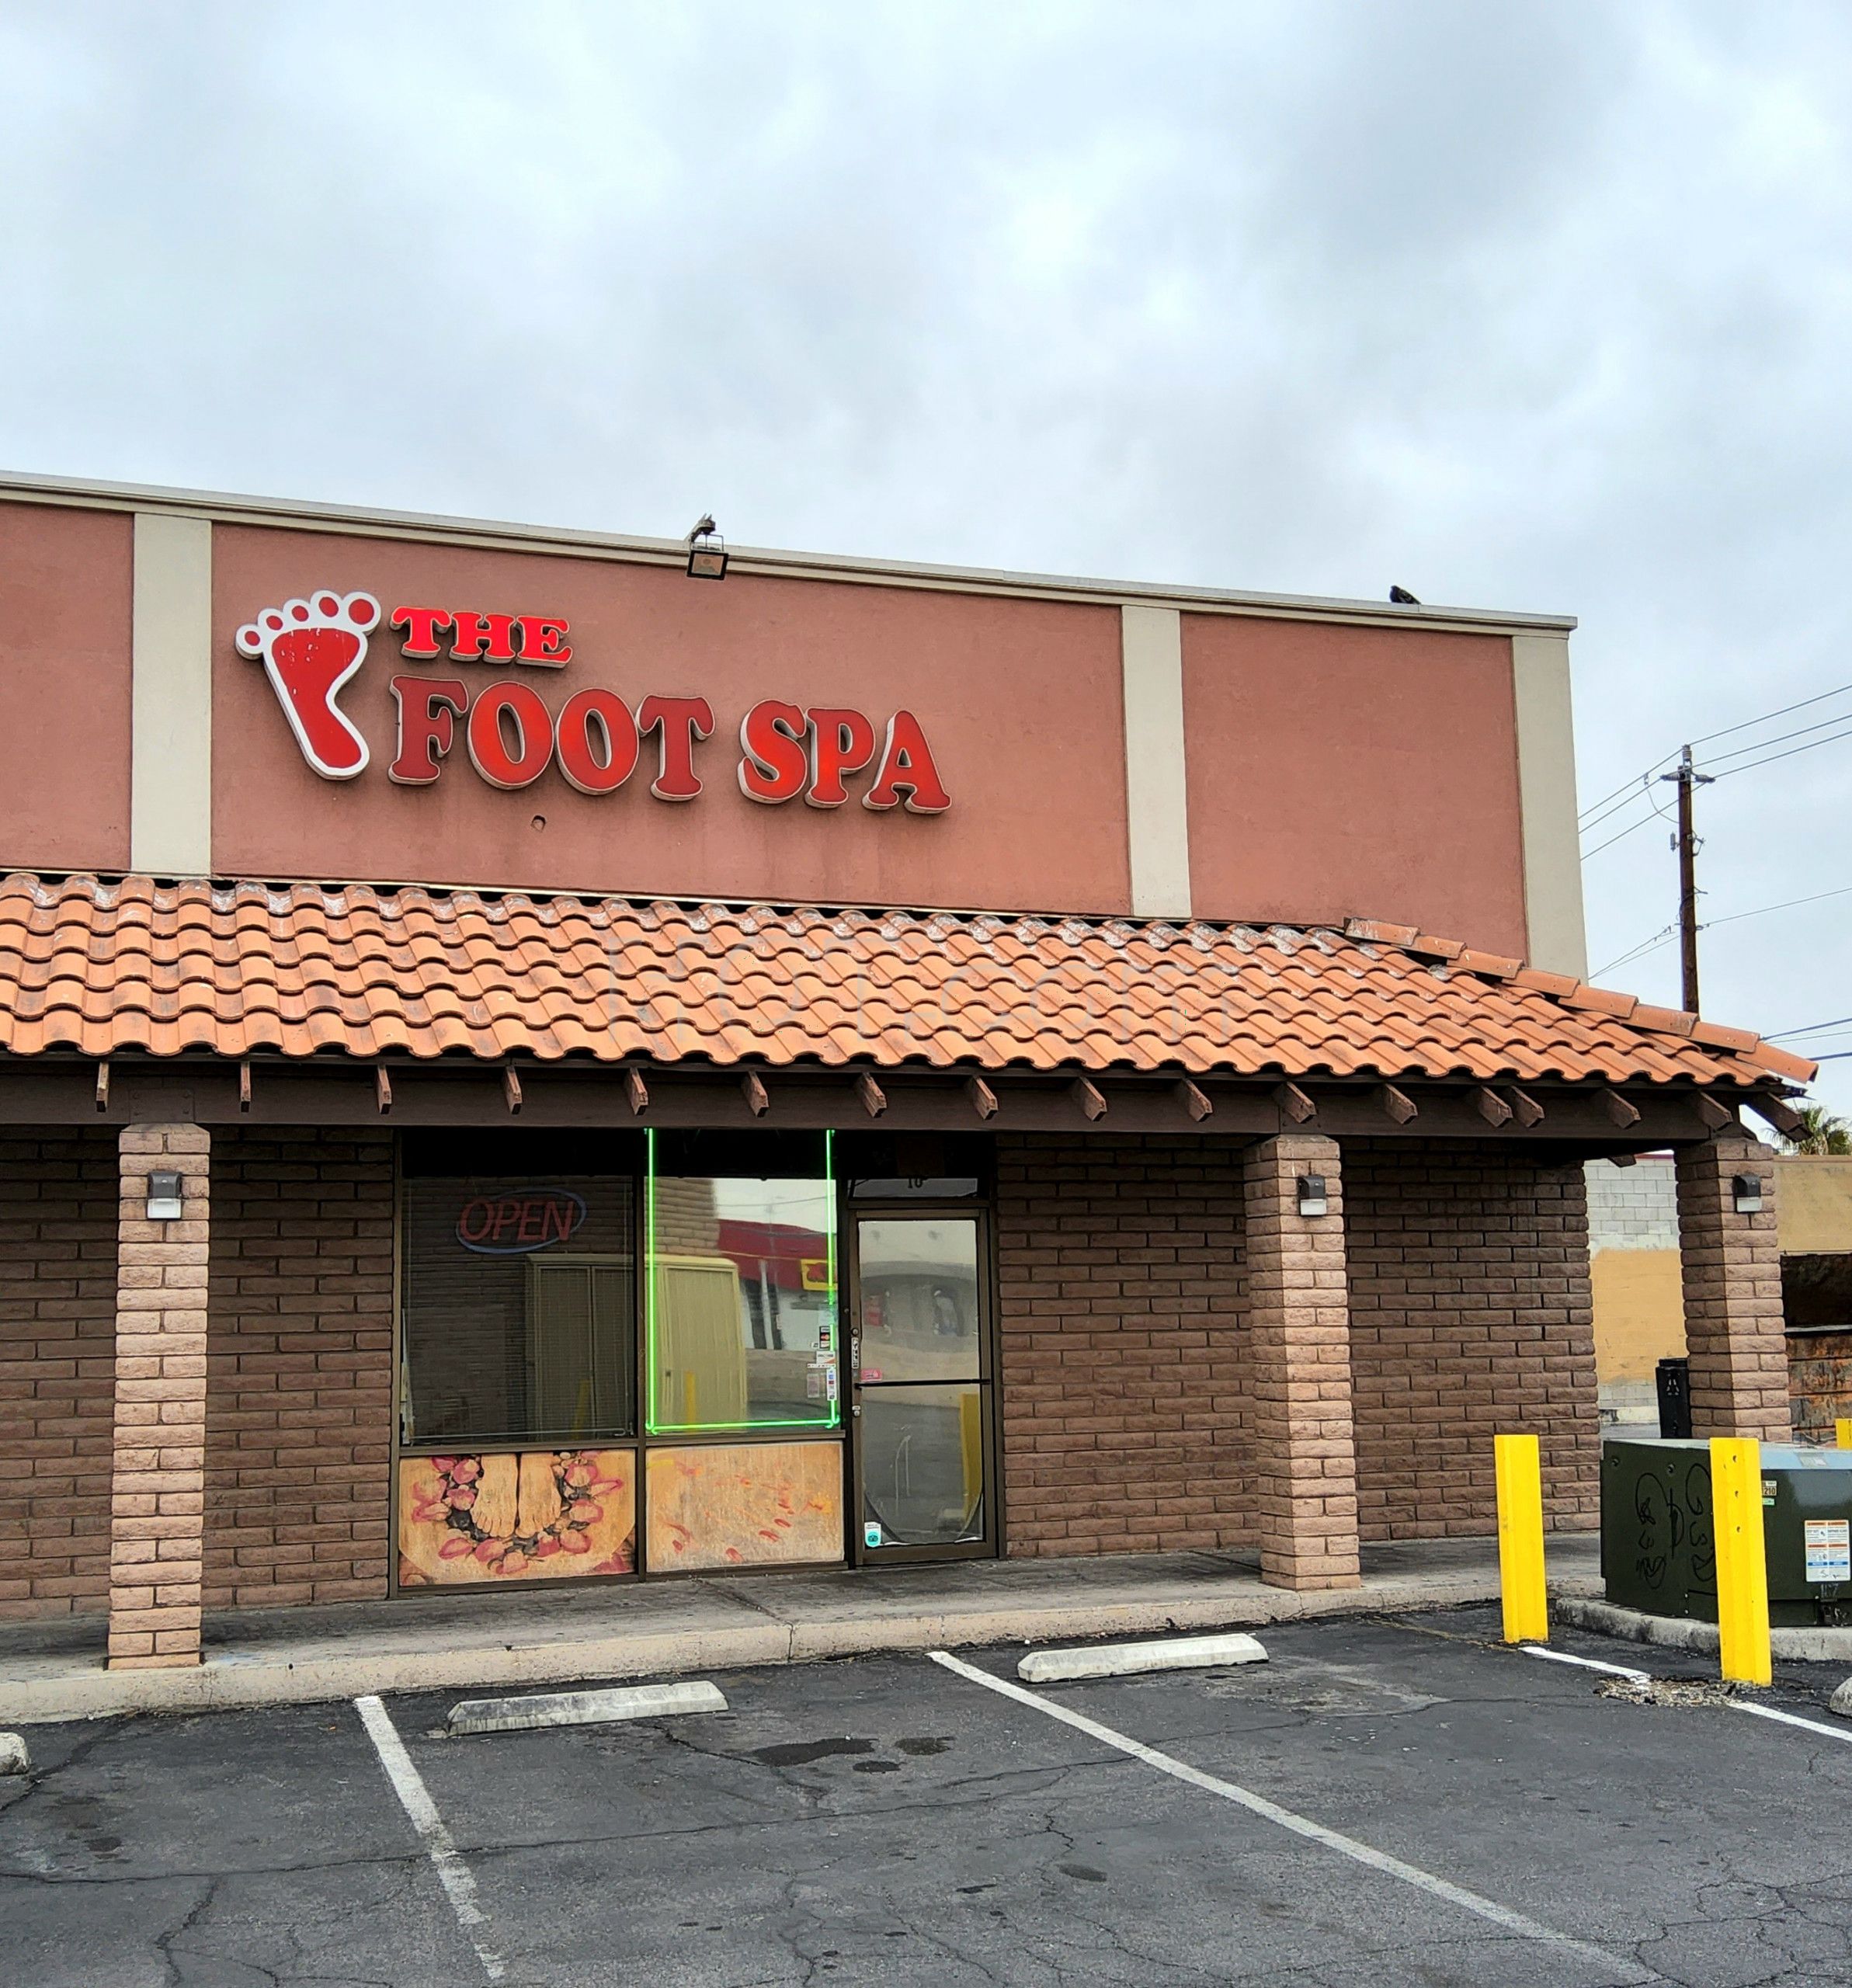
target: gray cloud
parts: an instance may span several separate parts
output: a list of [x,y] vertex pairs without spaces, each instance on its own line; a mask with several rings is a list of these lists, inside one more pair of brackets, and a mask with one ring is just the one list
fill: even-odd
[[[17,467],[651,531],[678,531],[705,505],[752,542],[1366,596],[1399,579],[1428,599],[1574,610],[1583,791],[1596,798],[1678,742],[1852,678],[1843,593],[1852,389],[1852,17],[1833,5],[1326,4],[577,6],[15,5],[0,17],[0,458]],[[1852,741],[1722,782],[1703,798],[1708,908],[1718,917],[1845,884]],[[1852,897],[1720,927],[1707,944],[1707,1006],[1722,1017],[1776,1030],[1852,1011]],[[1590,864],[1592,958],[1618,955],[1671,917],[1672,860],[1653,825]],[[1614,976],[1653,999],[1677,993],[1670,946]],[[1852,1076],[1822,1090],[1852,1107]]]

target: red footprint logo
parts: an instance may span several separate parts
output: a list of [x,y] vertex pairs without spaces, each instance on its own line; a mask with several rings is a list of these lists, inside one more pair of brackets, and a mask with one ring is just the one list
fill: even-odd
[[370,757],[367,742],[335,702],[336,693],[356,673],[366,656],[368,632],[379,622],[379,602],[363,591],[340,596],[324,590],[262,611],[255,621],[238,628],[234,639],[238,651],[248,658],[261,659],[306,759],[319,774],[331,780],[353,779],[366,768]]

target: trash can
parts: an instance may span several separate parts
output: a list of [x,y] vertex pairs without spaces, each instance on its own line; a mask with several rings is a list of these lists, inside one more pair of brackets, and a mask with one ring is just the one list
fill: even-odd
[[1663,1440],[1688,1440],[1693,1436],[1688,1359],[1682,1357],[1659,1360],[1656,1374],[1660,1435]]

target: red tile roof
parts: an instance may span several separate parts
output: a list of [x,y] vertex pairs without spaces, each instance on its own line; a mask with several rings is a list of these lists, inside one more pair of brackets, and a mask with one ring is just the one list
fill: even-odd
[[13,875],[0,882],[0,1051],[223,1055],[592,1057],[596,1059],[1187,1071],[1190,1073],[1756,1083],[1811,1076],[1814,1066],[1757,1038],[1402,927],[1353,921],[1343,929],[821,909],[241,883],[225,886]]

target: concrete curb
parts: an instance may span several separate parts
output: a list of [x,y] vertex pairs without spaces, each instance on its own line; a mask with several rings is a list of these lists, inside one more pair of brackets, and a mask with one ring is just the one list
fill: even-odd
[[485,1734],[603,1723],[728,1710],[726,1698],[711,1681],[702,1680],[461,1701],[451,1708],[446,1729],[453,1735]]
[[[109,1671],[99,1659],[53,1662],[0,1682],[0,1721],[19,1726],[144,1713],[186,1714],[429,1691],[564,1684],[752,1667],[933,1648],[1072,1642],[1155,1633],[1252,1628],[1325,1617],[1449,1607],[1496,1600],[1499,1586],[1492,1574],[1388,1576],[1348,1590],[1297,1593],[1246,1580],[1137,1599],[1013,1600],[910,1612],[874,1607],[759,1619],[735,1625],[627,1631],[620,1627],[594,1635],[524,1644],[499,1642],[293,1656],[235,1652],[210,1656],[196,1669]],[[1566,1590],[1599,1588],[1593,1577],[1570,1576],[1557,1584]]]
[[[1631,1642],[1704,1654],[1716,1654],[1719,1648],[1719,1632],[1715,1624],[1653,1615],[1621,1607],[1594,1597],[1565,1595],[1553,1597],[1551,1614],[1557,1621]],[[1776,1627],[1770,1629],[1770,1651],[1774,1656],[1791,1660],[1843,1663],[1852,1661],[1852,1628]]]
[[1219,1635],[1174,1638],[1159,1641],[1032,1651],[1019,1662],[1018,1677],[1028,1683],[1065,1681],[1190,1669],[1222,1667],[1265,1662],[1267,1653],[1252,1635],[1237,1632]]

